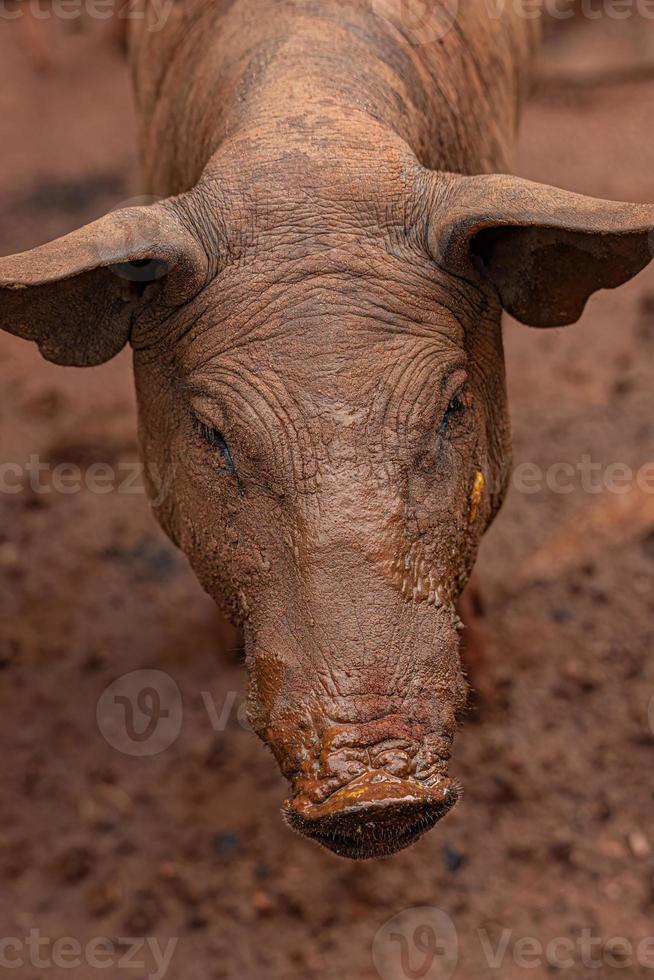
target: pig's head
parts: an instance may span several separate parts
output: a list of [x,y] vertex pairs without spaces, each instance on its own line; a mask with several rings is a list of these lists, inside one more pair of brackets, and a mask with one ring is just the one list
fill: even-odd
[[341,855],[374,858],[414,842],[455,804],[460,790],[447,774],[456,717],[466,702],[455,601],[469,575],[482,534],[500,505],[510,465],[500,320],[502,308],[533,327],[561,326],[578,319],[591,292],[623,283],[648,264],[654,209],[596,201],[509,177],[436,174],[402,158],[371,174],[333,164],[317,170],[291,155],[275,168],[261,165],[243,172],[241,151],[215,161],[193,192],[152,206],[119,211],[60,241],[0,262],[0,323],[8,331],[37,342],[45,357],[59,364],[82,366],[105,362],[129,342],[134,350],[142,446],[159,521],[188,556],[204,587],[245,626],[251,724],[273,752],[292,789],[283,811],[291,826]]

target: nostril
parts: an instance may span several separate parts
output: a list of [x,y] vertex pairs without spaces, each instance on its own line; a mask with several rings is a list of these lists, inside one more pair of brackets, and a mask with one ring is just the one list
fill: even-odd
[[374,757],[374,763],[375,767],[382,769],[386,772],[396,776],[410,776],[413,770],[413,763],[408,754],[404,752],[399,752],[396,750],[389,750]]
[[355,760],[352,760],[343,766],[339,774],[342,773],[346,778],[347,783],[351,781],[366,771],[366,768],[364,764]]
[[367,753],[350,750],[342,750],[322,758],[322,769],[328,777],[336,777],[339,787],[350,782],[367,770]]

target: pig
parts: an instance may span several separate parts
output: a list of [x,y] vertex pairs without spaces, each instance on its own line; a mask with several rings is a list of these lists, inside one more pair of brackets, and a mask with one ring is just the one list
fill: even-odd
[[620,286],[650,262],[654,207],[597,200],[511,176],[511,157],[523,89],[538,40],[532,5],[432,2],[421,24],[401,0],[184,0],[155,31],[149,3],[130,24],[129,48],[138,113],[145,188],[156,203],[118,210],[59,240],[0,261],[0,326],[38,345],[44,357],[61,366],[100,365],[131,344],[138,404],[140,442],[156,517],[211,596],[245,631],[249,719],[291,785],[282,813],[290,827],[340,856],[356,859],[384,856],[411,844],[452,809],[461,791],[447,769],[455,731],[469,692],[459,653],[461,625],[455,604],[472,571],[480,540],[501,506],[511,469],[501,323],[503,310],[531,328],[553,328],[575,323],[594,291]]

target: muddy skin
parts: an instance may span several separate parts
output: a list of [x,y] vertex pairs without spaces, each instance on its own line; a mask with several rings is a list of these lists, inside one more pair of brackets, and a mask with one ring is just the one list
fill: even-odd
[[460,625],[455,603],[471,572],[481,537],[501,505],[511,464],[500,319],[504,308],[529,325],[554,327],[575,321],[593,290],[620,285],[647,265],[654,209],[592,200],[505,176],[484,176],[508,168],[522,81],[535,36],[533,21],[466,10],[438,42],[411,44],[392,0],[374,12],[367,3],[237,2],[179,4],[165,29],[151,34],[137,21],[131,43],[146,178],[152,192],[175,196],[149,208],[128,209],[40,250],[0,262],[2,326],[39,344],[44,355],[62,364],[102,363],[129,341],[133,348],[142,446],[154,509],[163,527],[186,554],[205,589],[245,629],[250,719],[291,784],[283,812],[290,826],[344,857],[369,858],[391,853],[413,842],[451,809],[461,792],[447,775],[451,746],[468,691],[459,656]]
[[[463,709],[467,694],[458,655],[459,633],[454,601],[471,568],[477,539],[493,513],[493,498],[475,496],[476,473],[484,471],[496,486],[503,486],[507,456],[499,309],[483,313],[483,298],[472,294],[467,303],[480,316],[479,365],[467,358],[462,328],[447,307],[455,284],[437,276],[412,218],[413,243],[400,231],[408,220],[393,188],[408,178],[398,172],[381,202],[361,188],[356,206],[338,219],[331,201],[357,191],[352,179],[321,159],[319,180],[311,161],[276,190],[278,179],[262,170],[238,176],[221,161],[221,186],[232,198],[260,195],[257,212],[273,201],[270,225],[259,219],[256,242],[241,244],[238,259],[227,261],[205,292],[207,314],[201,308],[164,360],[147,349],[135,352],[143,446],[161,472],[174,473],[174,489],[159,518],[188,556],[206,589],[245,625],[250,679],[249,715],[254,728],[272,749],[294,792],[284,811],[290,825],[347,857],[376,857],[410,843],[455,804],[457,793],[446,774],[456,714]],[[289,202],[304,225],[279,232],[278,213]],[[221,432],[230,449],[230,460],[206,439],[206,431]],[[421,169],[403,158],[396,167],[420,183]],[[162,416],[171,427],[163,441],[159,435]],[[253,281],[261,284],[254,309],[251,295]],[[322,232],[314,233],[318,205]],[[162,392],[155,406],[147,393]],[[233,228],[236,249],[241,225]]]

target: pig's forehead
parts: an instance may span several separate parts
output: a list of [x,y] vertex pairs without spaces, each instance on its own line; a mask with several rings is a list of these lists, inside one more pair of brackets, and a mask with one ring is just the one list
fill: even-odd
[[442,302],[420,305],[390,301],[388,295],[377,294],[362,284],[350,296],[339,293],[338,288],[316,291],[315,284],[309,283],[305,296],[301,283],[287,296],[283,287],[272,296],[254,291],[247,301],[240,303],[225,293],[214,294],[213,300],[200,307],[179,344],[178,355],[185,374],[228,362],[245,370],[268,368],[290,378],[297,377],[305,381],[317,377],[336,375],[344,377],[371,375],[391,371],[400,361],[407,364],[418,357],[439,362],[465,351],[466,322]]
[[386,357],[399,346],[405,349],[427,342],[437,345],[463,347],[466,331],[476,316],[475,297],[465,298],[460,282],[451,281],[428,257],[406,248],[394,252],[384,243],[356,240],[339,247],[338,243],[317,253],[290,253],[282,249],[233,261],[221,270],[184,314],[184,348],[247,357],[254,347],[264,348],[267,355],[282,359],[303,352],[307,356],[332,356],[376,353]]
[[466,367],[466,357],[459,326],[446,322],[446,310],[439,322],[437,317],[433,324],[393,323],[388,329],[366,316],[359,315],[294,318],[274,323],[274,329],[242,330],[225,337],[224,325],[218,324],[201,332],[180,351],[181,373],[192,387],[219,397],[222,390],[228,395],[263,385],[270,391],[293,392],[296,399],[308,406],[344,404],[365,406],[390,391],[403,389],[409,397],[414,384],[438,386],[440,378],[458,367]]

